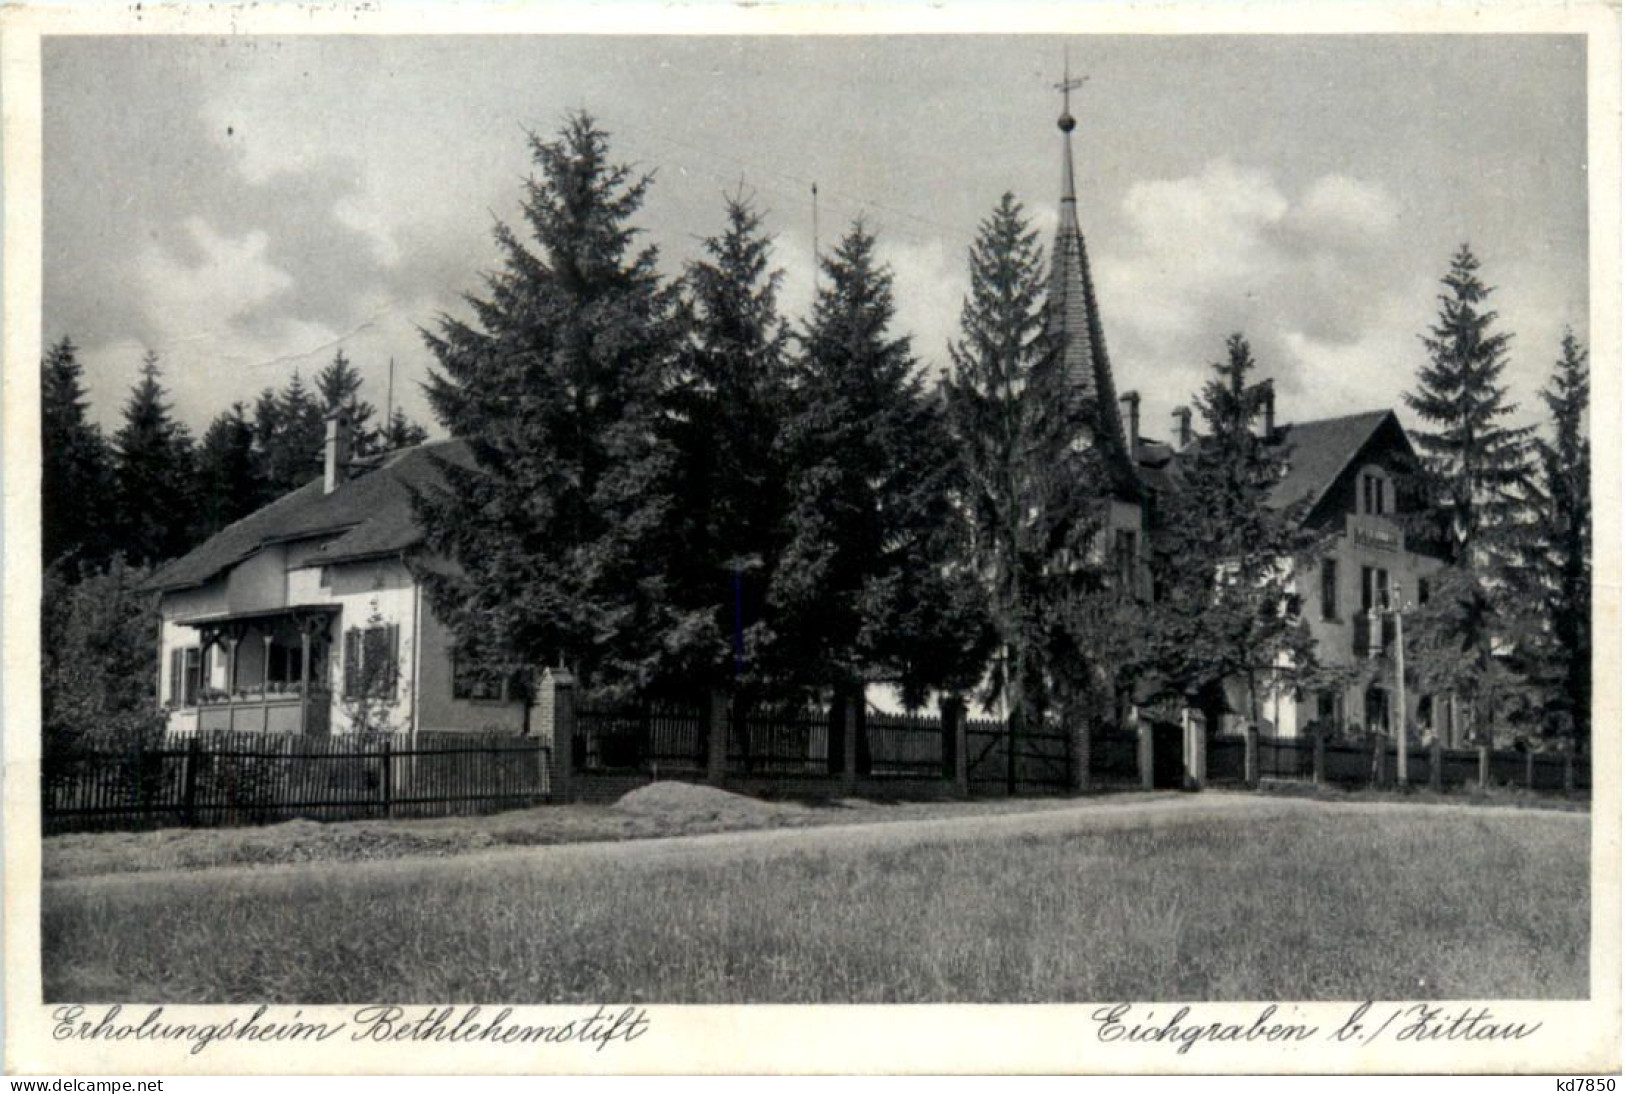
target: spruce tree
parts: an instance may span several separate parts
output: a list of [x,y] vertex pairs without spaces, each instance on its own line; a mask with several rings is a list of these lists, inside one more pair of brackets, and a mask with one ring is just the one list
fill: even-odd
[[1518,590],[1525,583],[1518,571],[1535,531],[1527,516],[1532,487],[1531,429],[1507,424],[1515,409],[1502,382],[1512,334],[1494,329],[1498,315],[1486,305],[1493,290],[1479,278],[1480,264],[1468,245],[1462,244],[1442,282],[1437,319],[1422,340],[1430,360],[1419,370],[1417,390],[1405,394],[1406,404],[1421,417],[1424,427],[1413,432],[1422,459],[1405,484],[1421,502],[1413,530],[1438,545],[1456,572],[1436,577],[1435,587],[1450,591],[1417,616],[1415,631],[1419,646],[1449,652],[1438,660],[1435,683],[1465,699],[1474,734],[1482,741],[1492,740],[1502,719],[1517,706],[1518,684],[1503,653],[1528,639],[1527,619]]
[[811,318],[800,338],[797,406],[784,432],[787,459],[791,461],[789,539],[768,598],[795,664],[841,702],[859,699],[867,683],[897,683],[909,704],[921,702],[929,688],[970,686],[980,674],[980,589],[960,562],[959,521],[952,508],[951,487],[957,468],[938,400],[928,397],[907,337],[890,334],[894,313],[891,273],[875,259],[875,237],[859,222],[822,263],[824,276]]
[[790,408],[789,332],[776,307],[782,273],[770,267],[771,245],[750,202],[736,195],[726,202],[727,230],[703,243],[705,257],[686,266],[680,312],[683,335],[677,379],[669,398],[672,442],[677,458],[678,519],[683,547],[674,559],[676,596],[706,621],[704,634],[695,635],[693,680],[759,690],[776,674],[765,602],[783,547],[787,501],[786,471],[777,442]]
[[256,510],[268,500],[265,484],[261,478],[254,448],[255,429],[248,418],[246,405],[237,401],[230,410],[217,415],[205,432],[197,452],[198,525],[193,538],[200,540]]
[[961,472],[956,496],[1000,651],[988,684],[987,702],[1004,701],[1013,725],[1036,721],[1049,705],[1057,672],[1068,672],[1074,651],[1058,649],[1056,624],[1074,615],[1086,570],[1072,563],[1085,559],[1099,520],[1091,505],[1105,495],[1088,449],[1072,445],[1060,353],[1046,329],[1044,256],[1017,200],[1008,192],[982,224],[969,255],[971,291],[962,308],[960,338],[949,348],[954,371],[946,386],[948,421]]
[[42,509],[42,554],[45,565],[67,557],[79,564],[98,565],[111,551],[106,518],[113,501],[111,453],[99,427],[87,420],[88,403],[76,347],[67,336],[50,347],[42,361],[41,387]]
[[1512,334],[1493,329],[1498,314],[1485,306],[1493,291],[1478,277],[1480,263],[1464,243],[1443,280],[1439,314],[1424,341],[1430,361],[1419,370],[1417,391],[1405,393],[1405,403],[1421,417],[1425,427],[1412,433],[1423,457],[1419,483],[1435,533],[1453,562],[1476,567],[1491,566],[1500,558],[1520,505],[1520,493],[1529,477],[1529,429],[1511,426],[1505,420],[1516,411],[1501,380]]
[[574,114],[553,141],[531,136],[531,149],[539,174],[528,182],[522,208],[529,242],[503,224],[495,230],[504,266],[485,277],[486,295],[468,297],[473,323],[445,316],[425,340],[440,364],[426,387],[437,418],[473,454],[473,468],[445,463],[446,490],[425,491],[417,500],[428,547],[456,567],[425,578],[434,610],[452,627],[459,649],[493,673],[564,664],[588,687],[625,691],[655,686],[707,621],[679,614],[670,603],[665,568],[673,543],[670,446],[661,436],[662,402],[674,351],[671,292],[658,281],[654,248],[637,249],[634,219],[651,181],[610,160],[607,137],[585,114]]
[[409,419],[402,408],[396,406],[390,416],[387,427],[382,436],[383,449],[390,450],[415,446],[427,442],[428,432],[422,425]]
[[1572,737],[1578,747],[1587,748],[1590,740],[1592,527],[1590,491],[1590,447],[1586,427],[1589,404],[1589,367],[1587,350],[1569,330],[1561,341],[1561,353],[1542,398],[1551,413],[1552,437],[1538,440],[1537,482],[1529,492],[1534,519],[1523,602],[1536,616],[1530,653],[1531,669],[1539,686],[1542,731]]
[[359,456],[371,455],[383,445],[383,432],[370,424],[376,409],[359,396],[363,378],[341,349],[336,351],[333,360],[318,373],[316,380],[316,393],[324,415],[342,407],[349,411],[352,434],[352,451]]
[[143,359],[141,374],[123,410],[123,424],[115,436],[116,466],[116,520],[121,548],[130,560],[139,563],[155,563],[177,556],[189,548],[196,500],[193,445],[187,429],[171,417],[156,353],[148,352]]
[[322,473],[326,428],[324,409],[316,393],[306,386],[299,371],[295,370],[288,382],[275,399],[274,425],[264,452],[264,470],[272,497],[279,497],[309,483]]
[[1292,612],[1293,575],[1319,544],[1319,535],[1303,526],[1304,502],[1277,508],[1270,497],[1282,474],[1286,454],[1253,431],[1268,396],[1266,385],[1248,382],[1255,365],[1248,342],[1237,332],[1226,341],[1226,358],[1212,365],[1215,374],[1195,401],[1206,428],[1164,504],[1163,540],[1155,563],[1163,593],[1155,608],[1150,657],[1164,679],[1211,710],[1218,688],[1226,681],[1239,681],[1246,691],[1246,719],[1257,726],[1264,694],[1295,686],[1316,671],[1315,645],[1306,623]]

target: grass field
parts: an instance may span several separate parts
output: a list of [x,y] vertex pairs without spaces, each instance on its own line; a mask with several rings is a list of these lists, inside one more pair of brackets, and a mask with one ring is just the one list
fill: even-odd
[[1003,1002],[1145,999],[1585,997],[1588,972],[1588,817],[1563,813],[1264,802],[1253,798],[1222,814],[1185,813],[1180,801],[1142,805],[1143,823],[1120,807],[1108,827],[1057,828],[1061,813],[950,826],[929,837],[892,825],[539,850],[354,866],[322,864],[269,871],[213,870],[48,882],[43,889],[43,959],[47,1000],[354,1002],[358,1001]]

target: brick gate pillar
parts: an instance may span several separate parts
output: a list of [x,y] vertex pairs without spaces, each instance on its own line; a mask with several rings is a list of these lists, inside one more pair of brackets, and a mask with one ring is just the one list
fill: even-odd
[[966,708],[963,700],[958,695],[944,695],[939,702],[943,737],[942,746],[942,777],[949,785],[953,796],[963,798],[968,796],[968,751],[966,735]]
[[1141,788],[1145,790],[1154,790],[1154,742],[1152,726],[1149,720],[1141,717],[1137,708],[1130,707],[1130,719],[1136,733],[1138,764]]
[[555,802],[567,802],[573,800],[575,709],[576,702],[575,681],[568,669],[548,668],[541,672],[532,718],[536,735],[549,743],[549,799]]

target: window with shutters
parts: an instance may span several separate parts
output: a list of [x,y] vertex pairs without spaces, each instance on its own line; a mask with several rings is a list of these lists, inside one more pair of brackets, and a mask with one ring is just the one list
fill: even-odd
[[199,646],[173,649],[170,654],[168,697],[171,705],[181,707],[196,707],[202,682],[202,654]]
[[1321,617],[1326,620],[1336,620],[1338,616],[1338,565],[1336,559],[1324,559],[1321,566]]
[[398,626],[394,624],[381,624],[366,627],[347,629],[344,638],[344,698],[349,699],[395,699],[398,682]]

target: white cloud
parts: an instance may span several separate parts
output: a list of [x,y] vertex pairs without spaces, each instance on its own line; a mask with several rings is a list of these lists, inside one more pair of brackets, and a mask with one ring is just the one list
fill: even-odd
[[1094,260],[1103,316],[1120,388],[1141,390],[1146,433],[1160,436],[1174,406],[1186,403],[1200,389],[1229,332],[1242,331],[1251,341],[1261,377],[1273,375],[1282,391],[1284,418],[1327,416],[1395,403],[1415,368],[1408,311],[1431,300],[1431,291],[1400,283],[1389,265],[1397,202],[1381,185],[1339,174],[1313,179],[1296,194],[1285,191],[1268,170],[1218,158],[1192,177],[1136,183],[1127,193],[1122,209],[1129,234],[1109,237],[1112,247],[1095,249]]

